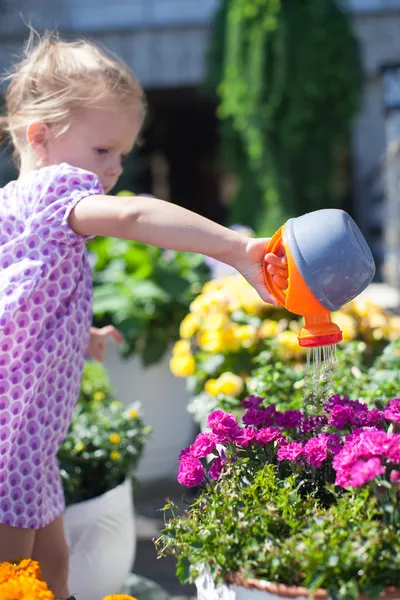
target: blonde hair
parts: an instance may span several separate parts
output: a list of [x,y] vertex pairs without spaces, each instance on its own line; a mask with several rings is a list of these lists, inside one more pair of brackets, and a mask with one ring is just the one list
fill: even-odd
[[98,106],[102,102],[116,101],[123,108],[138,107],[142,120],[145,113],[146,102],[142,87],[128,66],[120,60],[108,54],[93,43],[85,40],[63,41],[56,32],[46,32],[42,37],[32,30],[22,59],[4,80],[9,82],[5,98],[6,106],[6,116],[0,116],[0,141],[4,141],[7,134],[11,135],[17,155],[19,154],[21,135],[31,123],[41,121],[54,127],[55,133],[59,135],[68,129],[72,113],[77,109],[90,106]]

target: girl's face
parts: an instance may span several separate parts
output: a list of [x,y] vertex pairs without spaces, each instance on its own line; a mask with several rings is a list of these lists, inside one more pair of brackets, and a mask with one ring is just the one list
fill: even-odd
[[73,166],[90,171],[97,175],[106,194],[114,187],[123,170],[122,162],[124,158],[132,149],[139,133],[142,121],[139,109],[132,108],[128,110],[114,107],[107,108],[93,108],[81,109],[74,117],[68,130],[59,136],[54,135],[51,128],[47,128],[44,142],[42,148],[42,166],[48,166],[65,162]]

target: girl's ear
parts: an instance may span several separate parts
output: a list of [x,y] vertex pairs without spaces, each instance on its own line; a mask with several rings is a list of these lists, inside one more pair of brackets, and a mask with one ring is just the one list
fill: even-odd
[[41,163],[45,162],[48,150],[48,143],[49,129],[47,125],[43,123],[39,122],[40,123],[33,123],[28,126],[26,134],[27,136],[27,141],[30,147],[34,153],[39,162]]

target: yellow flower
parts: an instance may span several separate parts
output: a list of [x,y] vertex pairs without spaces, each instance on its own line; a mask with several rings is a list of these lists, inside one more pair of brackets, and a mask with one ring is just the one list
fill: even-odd
[[180,340],[175,343],[175,344],[172,351],[173,356],[180,356],[190,354],[191,350],[190,343],[186,340]]
[[109,436],[109,440],[111,444],[117,444],[120,442],[121,438],[119,434],[118,433],[114,433]]
[[109,595],[103,598],[103,600],[137,600],[137,599],[129,595],[123,594],[112,594],[114,595]]
[[259,337],[262,339],[267,339],[276,337],[280,332],[280,326],[278,322],[270,319],[265,319],[261,325],[258,331]]
[[111,460],[116,462],[117,461],[121,458],[121,455],[119,451],[113,450],[110,454],[110,456]]
[[139,412],[134,409],[131,409],[129,412],[129,416],[131,419],[135,419],[139,417]]
[[249,348],[254,345],[257,340],[257,330],[254,326],[250,325],[243,325],[233,329],[234,336],[241,346],[245,348]]
[[106,397],[105,396],[104,392],[98,391],[96,392],[95,392],[93,396],[95,400],[102,400]]
[[225,372],[217,379],[212,379],[207,381],[204,388],[206,392],[213,396],[220,394],[228,395],[236,397],[243,391],[244,385],[243,379],[241,377],[229,372]]
[[212,352],[219,352],[225,349],[227,340],[226,334],[225,336],[223,331],[202,331],[199,336],[198,343],[201,349],[205,351]]
[[75,446],[75,451],[79,453],[85,449],[85,445],[81,442],[77,442],[77,444]]
[[199,317],[191,313],[189,313],[181,322],[179,331],[181,338],[190,339],[197,331],[200,324],[200,320]]
[[184,355],[176,355],[171,358],[169,365],[170,370],[175,377],[183,378],[191,375],[195,372],[196,364],[195,359],[191,353]]
[[227,313],[222,311],[217,311],[207,315],[204,320],[202,324],[202,330],[209,331],[216,331],[224,329],[229,323],[229,319]]
[[297,335],[293,331],[287,330],[278,334],[277,338],[282,354],[290,358],[295,358],[300,356],[304,353],[304,349],[300,346]]
[[343,341],[350,341],[355,339],[357,334],[355,319],[341,311],[339,311],[332,314],[332,321],[338,325],[341,330],[343,334]]

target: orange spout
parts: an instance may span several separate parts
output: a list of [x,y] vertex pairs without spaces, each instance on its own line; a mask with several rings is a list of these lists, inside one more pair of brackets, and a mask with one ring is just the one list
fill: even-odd
[[314,296],[305,282],[291,254],[284,241],[284,226],[274,234],[266,248],[266,253],[278,254],[279,250],[283,248],[286,254],[288,265],[288,286],[285,291],[275,283],[264,261],[264,278],[269,291],[277,301],[281,305],[291,312],[303,316],[305,320],[305,324],[298,338],[300,346],[309,347],[327,346],[342,341],[342,333],[338,326],[331,321],[330,313]]

